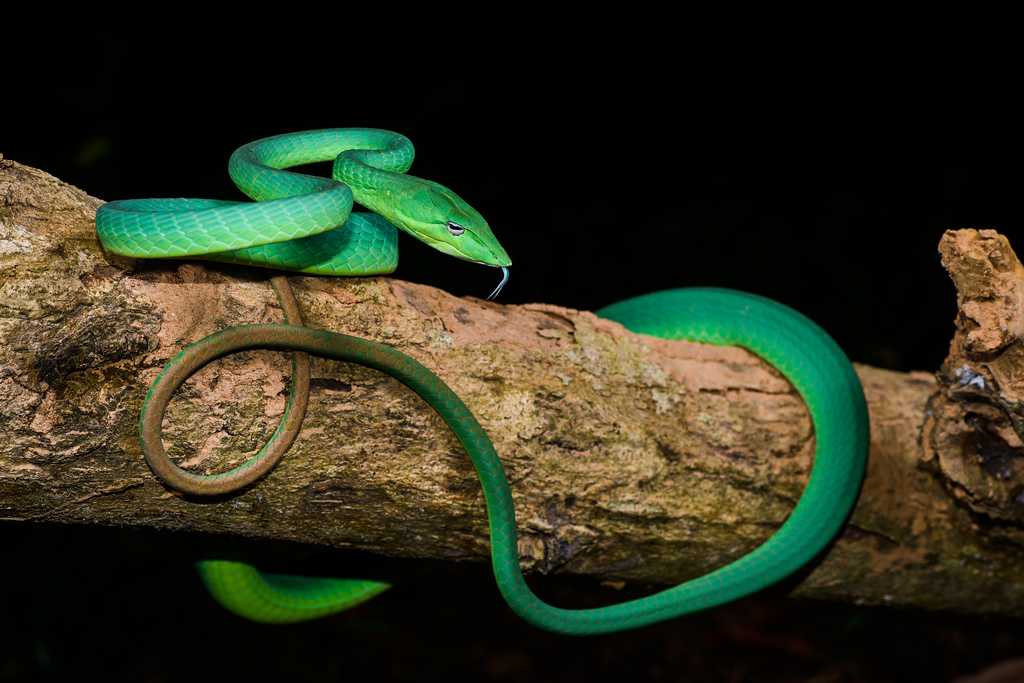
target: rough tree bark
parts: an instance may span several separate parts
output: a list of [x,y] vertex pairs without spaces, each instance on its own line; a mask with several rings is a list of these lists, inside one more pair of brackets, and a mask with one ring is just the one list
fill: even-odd
[[[417,397],[387,376],[350,364],[315,359],[310,412],[294,449],[260,485],[214,504],[198,505],[165,489],[145,467],[136,436],[137,414],[150,381],[181,346],[229,325],[282,320],[265,271],[177,262],[128,262],[103,255],[95,239],[93,218],[100,201],[35,169],[0,158],[0,518],[185,529],[358,548],[385,556],[485,561],[489,547],[482,496],[472,466],[440,419]],[[425,363],[454,388],[492,436],[513,484],[525,569],[669,584],[705,572],[750,550],[779,527],[803,489],[813,456],[813,431],[802,401],[778,373],[745,351],[644,338],[589,313],[542,304],[505,306],[390,278],[340,279],[292,277],[308,325],[386,342]],[[848,601],[1024,615],[1024,498],[1021,445],[1024,422],[1024,271],[1004,238],[992,231],[961,230],[945,234],[940,251],[958,289],[960,312],[949,358],[938,373],[897,373],[858,365],[870,406],[872,442],[868,477],[852,520],[838,541],[796,588],[793,594]],[[219,361],[192,378],[177,394],[165,422],[165,437],[178,461],[207,473],[228,467],[255,450],[271,432],[284,405],[290,364],[283,354],[254,351]]]

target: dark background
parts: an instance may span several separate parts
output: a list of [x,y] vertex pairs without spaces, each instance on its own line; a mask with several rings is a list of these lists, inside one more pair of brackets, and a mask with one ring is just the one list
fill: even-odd
[[[266,135],[322,127],[373,126],[409,135],[418,151],[411,173],[440,181],[482,211],[513,260],[512,279],[501,298],[504,303],[545,302],[586,310],[652,290],[695,285],[726,286],[770,296],[804,312],[830,332],[853,360],[896,370],[936,370],[952,335],[956,295],[935,250],[944,229],[994,226],[1015,242],[1021,229],[1019,143],[1011,90],[989,69],[931,55],[897,64],[867,63],[869,45],[833,61],[802,50],[734,53],[729,46],[686,47],[667,39],[641,50],[618,39],[549,55],[544,37],[521,34],[515,48],[450,40],[387,44],[370,60],[335,41],[316,46],[297,37],[245,52],[251,33],[224,42],[182,32],[130,34],[111,31],[37,43],[11,64],[0,109],[0,154],[39,167],[103,199],[158,196],[239,197],[226,173],[227,156],[239,145]],[[497,680],[584,680],[630,676],[663,680],[943,680],[1022,652],[1017,622],[799,603],[776,591],[727,608],[634,633],[587,640],[553,637],[519,623],[502,604],[486,568],[408,565],[289,546],[238,544],[238,551],[277,566],[370,566],[404,584],[351,614],[303,626],[268,628],[240,622],[213,605],[189,570],[189,562],[230,541],[131,531],[5,524],[0,530],[18,561],[4,567],[13,596],[4,621],[10,632],[0,654],[0,679],[62,678],[72,671],[143,680],[176,680],[194,672],[194,656],[223,674],[272,674],[301,679],[365,676],[431,679],[461,674]],[[483,297],[496,283],[495,272],[442,255],[402,235],[398,277]],[[553,600],[575,605],[620,599],[620,595],[586,582],[547,578],[537,582]]]

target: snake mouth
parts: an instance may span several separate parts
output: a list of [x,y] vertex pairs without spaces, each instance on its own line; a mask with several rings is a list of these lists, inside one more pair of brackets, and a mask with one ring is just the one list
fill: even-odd
[[495,300],[509,280],[510,274],[510,268],[507,266],[499,266],[502,271],[502,279],[493,291],[487,296],[487,300]]

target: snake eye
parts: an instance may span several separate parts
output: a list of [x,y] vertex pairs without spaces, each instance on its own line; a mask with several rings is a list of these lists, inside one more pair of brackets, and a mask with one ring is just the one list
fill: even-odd
[[453,221],[448,221],[447,226],[450,233],[454,236],[460,236],[465,232],[465,228],[457,223]]

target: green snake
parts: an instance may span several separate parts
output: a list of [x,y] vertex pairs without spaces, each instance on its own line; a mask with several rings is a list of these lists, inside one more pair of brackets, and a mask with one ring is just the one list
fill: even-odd
[[[838,533],[856,501],[865,470],[869,438],[867,408],[861,384],[845,353],[817,324],[790,308],[763,297],[725,289],[691,288],[662,291],[615,303],[595,312],[639,334],[746,348],[777,368],[797,390],[808,407],[815,428],[816,448],[810,480],[786,522],[763,544],[724,567],[649,596],[601,608],[567,609],[546,604],[531,591],[520,570],[515,512],[509,484],[491,440],[467,406],[439,377],[414,359],[384,344],[303,326],[298,305],[283,274],[270,278],[284,311],[286,324],[241,325],[223,330],[185,347],[167,363],[145,397],[138,426],[143,450],[150,469],[170,487],[193,496],[226,494],[252,484],[272,468],[298,435],[306,408],[309,388],[308,354],[360,364],[386,373],[412,389],[440,414],[472,460],[482,485],[488,517],[493,570],[501,593],[513,611],[537,627],[568,634],[595,634],[635,628],[729,602],[773,584],[814,559]],[[432,181],[406,175],[414,154],[411,141],[395,132],[344,127],[268,137],[239,147],[230,157],[229,172],[236,185],[255,202],[190,199],[115,200],[100,207],[96,219],[98,238],[109,252],[137,258],[200,258],[315,274],[351,276],[391,273],[397,265],[397,228],[449,255],[502,269],[503,278],[492,297],[505,285],[511,261],[482,216],[452,191]],[[255,455],[228,472],[205,476],[182,470],[167,457],[161,438],[161,420],[172,394],[189,376],[214,359],[249,348],[294,351],[290,392],[281,421],[271,438]],[[283,623],[310,619],[347,609],[389,588],[384,582],[264,574],[247,564],[217,560],[198,562],[198,570],[211,594],[228,609],[255,621]],[[283,170],[296,165],[334,160],[331,179]],[[374,213],[352,213],[353,200]]]

